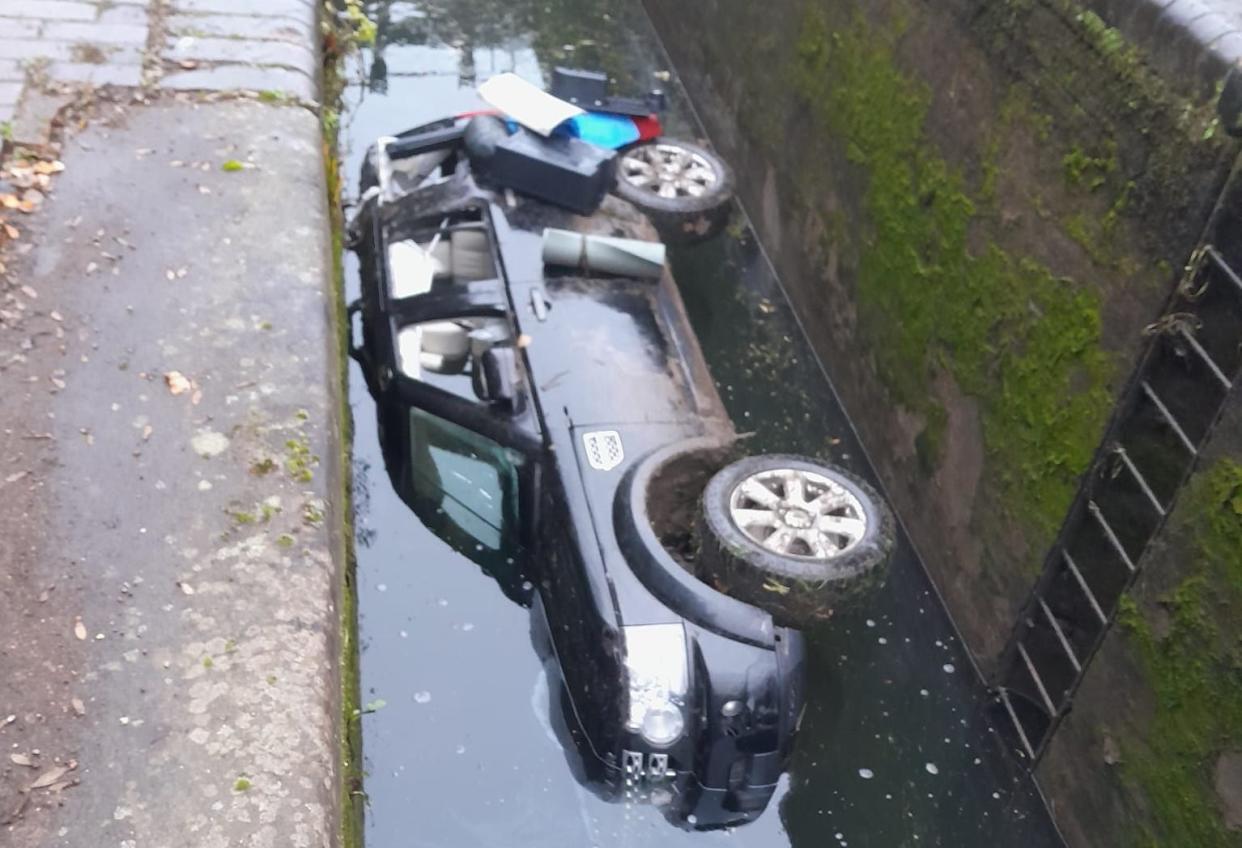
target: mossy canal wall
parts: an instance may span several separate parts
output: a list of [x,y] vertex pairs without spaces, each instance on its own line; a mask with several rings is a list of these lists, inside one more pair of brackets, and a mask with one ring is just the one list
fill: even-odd
[[[1159,316],[1195,247],[1239,152],[1215,108],[1226,64],[1192,30],[1146,19],[1139,8],[1170,3],[1045,0],[700,0],[693,12],[671,0],[645,1],[716,145],[737,168],[741,196],[923,557],[984,673],[992,670],[1144,343],[1144,328]],[[1242,767],[1228,752],[1242,749],[1241,632],[1242,563],[1242,440],[1218,436],[1146,569],[1040,771],[1062,827],[1073,845],[1242,846],[1242,813],[1226,809]]]

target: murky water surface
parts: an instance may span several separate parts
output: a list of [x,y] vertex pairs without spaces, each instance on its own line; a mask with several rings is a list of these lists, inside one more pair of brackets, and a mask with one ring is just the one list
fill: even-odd
[[[916,559],[903,542],[887,587],[871,607],[810,634],[809,705],[792,767],[768,809],[757,822],[731,832],[697,833],[676,829],[652,808],[605,803],[575,781],[553,730],[546,675],[531,641],[530,611],[522,605],[520,563],[500,558],[489,575],[422,524],[392,489],[379,446],[376,408],[355,365],[349,388],[355,423],[363,699],[379,708],[364,717],[368,844],[373,848],[579,848],[641,845],[832,846],[1055,846],[1059,843],[1032,786],[1002,757],[982,714],[983,691]],[[555,64],[605,68],[634,94],[659,85],[674,91],[669,134],[698,135],[674,82],[661,82],[656,74],[670,69],[638,3],[627,0],[440,0],[371,3],[380,39],[356,66],[343,125],[350,180],[355,180],[364,149],[375,137],[477,106],[472,87],[494,73],[512,70],[537,82]],[[752,452],[791,452],[821,455],[864,474],[870,473],[842,410],[812,355],[741,215],[729,234],[709,244],[673,251],[673,266],[706,356],[739,431],[753,433]],[[346,267],[352,296],[358,287],[356,264]]]

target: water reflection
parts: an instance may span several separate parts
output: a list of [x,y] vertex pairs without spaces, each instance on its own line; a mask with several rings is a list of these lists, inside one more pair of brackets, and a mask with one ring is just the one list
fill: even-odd
[[[621,846],[643,842],[813,848],[825,846],[1054,846],[1060,843],[1032,784],[1002,756],[981,711],[985,700],[970,665],[916,559],[903,547],[888,587],[872,608],[812,634],[808,706],[791,769],[766,815],[733,833],[691,833],[671,828],[655,808],[603,803],[590,784],[557,701],[561,700],[533,636],[521,559],[483,545],[445,523],[469,519],[438,502],[406,503],[393,487],[371,485],[369,512],[358,517],[359,529],[375,536],[358,554],[365,700],[383,697],[390,705],[364,721],[369,844],[374,848],[394,846]],[[350,174],[356,174],[363,150],[378,136],[475,106],[471,82],[508,69],[537,80],[554,64],[600,65],[642,92],[666,66],[638,2],[623,0],[516,0],[504,3],[445,1],[370,3],[385,23],[375,57],[363,56],[347,122]],[[749,230],[671,256],[688,311],[731,415],[741,430],[755,431],[751,451],[816,454],[868,474],[863,454]],[[385,428],[355,368],[351,383],[357,457],[375,466],[384,461],[378,429]],[[671,85],[673,109],[665,124],[694,129],[685,104]]]
[[626,62],[622,50],[625,27],[617,25],[619,16],[636,11],[628,0],[429,0],[419,3],[383,0],[366,4],[367,12],[378,27],[367,70],[368,84],[373,93],[386,93],[390,76],[418,75],[426,69],[403,67],[389,68],[390,48],[412,45],[429,46],[456,53],[458,83],[464,87],[475,85],[479,80],[478,51],[488,51],[490,67],[497,64],[499,52],[511,67],[517,64],[516,53],[533,50],[544,72],[561,63],[606,71],[623,86],[640,81],[631,64]]

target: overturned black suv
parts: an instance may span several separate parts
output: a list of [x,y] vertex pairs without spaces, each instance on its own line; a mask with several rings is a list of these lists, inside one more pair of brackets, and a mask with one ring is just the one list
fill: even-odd
[[710,235],[731,188],[727,167],[702,147],[656,138],[620,151],[609,178],[628,185],[584,216],[489,181],[475,154],[500,132],[494,118],[449,119],[376,142],[364,166],[362,200],[349,232],[360,261],[363,295],[349,310],[361,319],[361,340],[350,345],[377,400],[389,470],[407,502],[436,529],[485,555],[514,543],[530,553],[530,584],[500,583],[515,601],[526,603],[561,676],[561,699],[579,759],[574,770],[606,799],[649,800],[678,826],[713,830],[752,821],[763,812],[788,761],[803,708],[804,641],[795,624],[822,613],[882,575],[894,532],[888,510],[869,488],[848,473],[813,460],[787,456],[740,457],[738,438],[721,403],[669,271],[644,279],[545,265],[541,245],[546,227],[655,241],[654,217],[665,231],[683,209],[694,236]]

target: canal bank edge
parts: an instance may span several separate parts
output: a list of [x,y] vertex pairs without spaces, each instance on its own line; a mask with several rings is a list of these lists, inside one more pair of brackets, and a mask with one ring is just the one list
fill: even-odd
[[[20,222],[31,250],[10,263],[12,290],[25,300],[24,323],[0,329],[0,352],[25,351],[3,368],[5,459],[29,471],[3,479],[1,564],[21,628],[12,628],[0,655],[5,672],[0,741],[34,762],[29,773],[7,760],[1,816],[5,841],[34,845],[160,844],[172,838],[203,846],[342,843],[341,789],[355,763],[338,752],[350,703],[351,624],[348,442],[334,158],[328,155],[334,111],[318,108],[319,12],[318,2],[255,3],[158,2],[105,4],[150,23],[149,51],[187,42],[164,28],[170,12],[247,33],[273,20],[276,37],[237,38],[224,59],[177,60],[204,72],[195,84],[108,89],[29,78],[18,109],[50,98],[45,117],[74,118],[60,154],[66,166],[38,212]],[[311,61],[296,73],[247,58],[293,40]],[[83,39],[110,30],[82,20]]]
[[[673,2],[645,1],[716,145],[738,168],[741,196],[929,569],[985,674],[1006,639],[1145,338],[1145,327],[1160,314],[1238,157],[1216,106],[1239,39],[1224,2],[1077,3],[1072,0],[956,0],[946,5],[840,0],[782,0],[763,6],[716,0],[692,24]],[[1166,640],[1174,607],[1203,632],[1228,639],[1232,594],[1211,558],[1175,557],[1196,534],[1203,551],[1215,551],[1232,501],[1192,495],[1221,487],[1195,478],[1190,503],[1214,503],[1212,521],[1196,525],[1180,505],[1137,587],[1132,612],[1110,636],[1039,775],[1072,845],[1242,845],[1233,764],[1242,745],[1242,726],[1230,712],[1179,711],[1170,694],[1198,685],[1205,704],[1220,704],[1231,694],[1216,641]],[[1166,675],[1174,652],[1198,644],[1186,662],[1221,673],[1192,678]],[[1207,826],[1181,829],[1175,801],[1188,792]],[[1188,731],[1168,744],[1155,738],[1181,715]],[[1194,589],[1205,584],[1225,607],[1206,607]],[[1236,460],[1239,452],[1220,435],[1214,453]],[[1220,478],[1219,461],[1201,473]],[[1155,767],[1172,756],[1175,769]]]
[[346,182],[341,153],[340,117],[346,80],[346,64],[351,54],[374,40],[374,25],[363,11],[360,0],[343,0],[341,15],[334,14],[332,0],[324,0],[322,99],[324,105],[320,114],[326,194],[330,222],[332,270],[334,291],[333,326],[336,336],[337,390],[339,493],[333,525],[341,532],[336,547],[341,558],[338,584],[339,684],[339,749],[340,771],[338,782],[340,811],[337,833],[340,848],[363,848],[367,799],[364,788],[362,716],[368,711],[361,698],[361,684],[355,532],[353,454],[353,419],[347,386],[352,328],[347,309],[344,255],[346,226],[345,213]]

